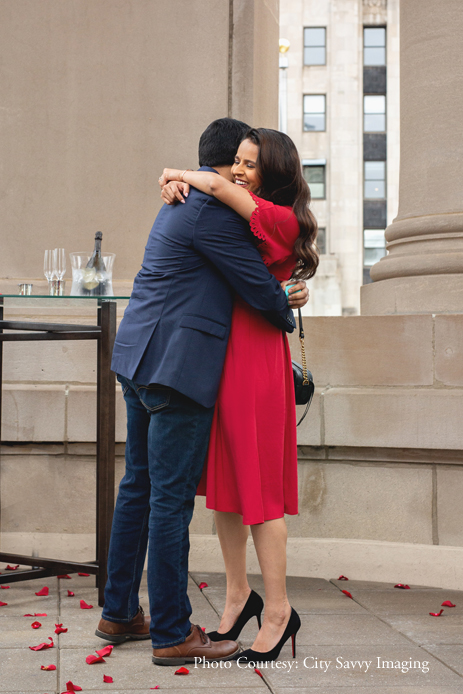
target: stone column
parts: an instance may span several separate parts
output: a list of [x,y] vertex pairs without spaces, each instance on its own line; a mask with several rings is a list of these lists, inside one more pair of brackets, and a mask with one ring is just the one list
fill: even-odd
[[371,269],[372,284],[361,287],[362,314],[367,315],[400,313],[463,312],[463,54],[461,40],[463,32],[463,7],[460,0],[406,0],[401,3],[401,159],[398,216],[386,230],[388,255]]

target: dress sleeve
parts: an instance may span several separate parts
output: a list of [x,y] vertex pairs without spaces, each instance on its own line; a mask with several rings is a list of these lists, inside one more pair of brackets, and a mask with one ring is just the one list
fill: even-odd
[[250,224],[251,231],[258,240],[258,249],[266,266],[285,261],[292,255],[295,241],[299,233],[299,228],[294,214],[290,208],[277,205],[271,202],[258,197],[249,191],[257,206],[251,215]]

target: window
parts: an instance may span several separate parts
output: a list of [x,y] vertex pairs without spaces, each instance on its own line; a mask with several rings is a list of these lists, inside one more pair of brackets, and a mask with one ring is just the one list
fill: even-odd
[[317,236],[316,240],[316,244],[320,255],[322,255],[326,254],[326,229],[324,228],[319,227]]
[[386,66],[386,30],[384,27],[380,28],[370,28],[364,27],[364,66]]
[[383,199],[386,197],[385,184],[386,162],[382,161],[364,161],[364,199]]
[[364,229],[364,266],[369,268],[386,255],[386,243],[383,229]]
[[309,185],[312,199],[325,199],[325,165],[303,165],[303,171],[304,177]]
[[304,65],[326,65],[326,28],[318,28],[310,27],[308,28],[304,28]]
[[385,95],[366,95],[364,98],[364,132],[384,132],[386,129],[386,99]]
[[326,98],[325,95],[304,95],[304,131],[325,131]]

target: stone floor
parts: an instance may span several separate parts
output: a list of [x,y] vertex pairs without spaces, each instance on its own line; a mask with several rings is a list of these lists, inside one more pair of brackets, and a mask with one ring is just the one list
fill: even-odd
[[[262,678],[252,669],[241,668],[235,663],[215,668],[188,666],[189,676],[175,676],[175,668],[152,665],[149,641],[127,643],[116,647],[104,664],[88,665],[84,658],[107,645],[93,634],[100,614],[93,578],[72,575],[70,579],[34,580],[11,584],[9,589],[0,590],[0,601],[8,604],[0,607],[0,693],[57,694],[66,691],[66,682],[71,681],[85,692],[147,693],[156,686],[173,694],[187,691],[191,694],[264,694],[268,691],[278,694],[348,694],[349,690],[361,694],[454,694],[463,692],[463,593],[423,586],[411,586],[409,590],[396,589],[389,584],[290,577],[287,582],[290,601],[302,618],[302,627],[298,635],[296,659],[291,658],[290,646],[285,646],[277,662],[261,668]],[[225,597],[224,574],[191,574],[190,597],[193,609],[192,621],[212,629],[216,628]],[[257,623],[253,619],[241,634],[242,646],[250,646],[256,633]],[[34,652],[28,648],[46,641],[50,635],[54,640],[55,648]],[[428,612],[438,612],[446,599],[457,605],[446,609],[441,617],[431,617]],[[262,579],[258,576],[250,576],[251,586],[263,594]],[[45,585],[49,587],[49,596],[38,598],[35,594]],[[141,604],[147,607],[146,581],[141,589]],[[57,622],[69,630],[57,636],[54,632]],[[40,666],[56,665],[56,671],[42,671]],[[94,608],[80,609],[81,598]],[[30,625],[36,619],[42,626],[34,631]],[[103,683],[103,675],[111,676],[114,683]],[[46,613],[46,616],[26,617],[27,613]],[[203,581],[209,585],[201,592],[197,586]],[[341,592],[346,589],[352,593],[352,600]],[[76,594],[68,598],[67,590]]]

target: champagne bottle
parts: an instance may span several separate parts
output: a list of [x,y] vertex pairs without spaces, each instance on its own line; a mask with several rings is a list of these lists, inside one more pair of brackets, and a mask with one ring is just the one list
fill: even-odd
[[106,269],[104,261],[101,254],[101,250],[102,232],[98,231],[95,235],[95,243],[93,252],[83,272],[83,285],[86,290],[90,291],[99,287],[97,294],[104,294],[104,287],[106,280]]

